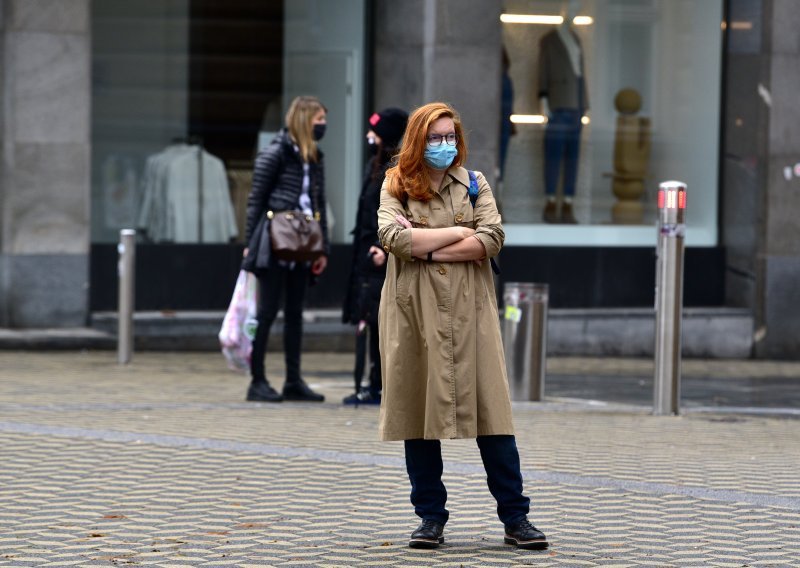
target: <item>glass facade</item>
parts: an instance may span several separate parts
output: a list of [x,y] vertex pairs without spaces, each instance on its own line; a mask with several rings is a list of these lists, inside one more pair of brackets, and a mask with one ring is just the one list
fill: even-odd
[[[298,94],[316,94],[328,108],[328,131],[320,145],[326,156],[326,181],[333,255],[322,305],[336,304],[345,279],[350,231],[354,224],[364,156],[364,119],[374,93],[377,105],[412,108],[423,102],[404,92],[387,92],[378,81],[388,73],[424,85],[437,51],[428,49],[424,35],[447,23],[417,5],[393,8],[394,21],[364,0],[226,0],[106,0],[90,3],[92,32],[92,167],[91,174],[92,310],[109,309],[115,300],[108,283],[115,279],[115,248],[120,228],[137,228],[145,280],[137,293],[144,309],[208,309],[226,304],[244,243],[246,200],[250,190],[254,156],[281,128],[288,103]],[[614,262],[642,263],[640,253],[655,245],[655,198],[658,182],[675,178],[688,184],[687,246],[706,251],[717,246],[717,233],[723,0],[505,0],[499,20],[496,10],[485,10],[497,35],[485,47],[487,57],[502,48],[504,55],[502,109],[510,119],[498,132],[500,180],[494,185],[506,226],[506,277],[526,280],[553,276],[515,272],[513,259],[555,251],[576,257],[578,249],[613,250]],[[411,47],[397,69],[367,67],[374,56],[367,36],[394,37],[401,33]],[[562,305],[590,305],[572,289],[562,286]],[[645,265],[627,279],[646,291],[651,272]],[[396,26],[397,14],[428,18],[422,26]],[[181,279],[205,280],[185,302]],[[494,156],[495,147],[490,141],[475,156]],[[207,279],[208,269],[231,277]],[[619,301],[603,297],[592,305]],[[433,81],[431,97],[441,87]],[[598,282],[613,277],[597,273]]]
[[542,0],[506,0],[501,20],[505,55],[508,61],[506,80],[512,125],[500,147],[506,146],[501,189],[508,244],[546,246],[654,246],[655,192],[660,181],[678,179],[688,184],[687,246],[716,246],[717,237],[722,0],[587,0],[582,2]]
[[92,244],[116,243],[121,228],[136,228],[142,244],[213,244],[240,243],[244,240],[246,201],[250,189],[254,155],[283,125],[283,117],[291,99],[298,94],[315,94],[329,109],[329,130],[321,145],[326,157],[333,242],[346,242],[346,227],[352,227],[360,175],[361,147],[354,142],[360,140],[363,118],[364,0],[336,2],[265,0],[190,0],[106,0],[92,3]]

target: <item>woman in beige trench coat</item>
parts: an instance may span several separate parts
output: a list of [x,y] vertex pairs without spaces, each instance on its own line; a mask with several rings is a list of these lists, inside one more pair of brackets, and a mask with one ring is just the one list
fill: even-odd
[[387,171],[378,212],[379,239],[390,258],[379,311],[379,330],[383,385],[379,433],[382,440],[404,440],[407,469],[411,484],[411,501],[423,523],[411,534],[410,547],[435,548],[444,541],[443,528],[449,517],[445,504],[447,495],[442,479],[441,439],[477,438],[491,493],[498,502],[497,513],[505,527],[505,542],[523,548],[547,548],[547,538],[528,521],[529,499],[523,494],[519,456],[515,442],[493,279],[488,259],[497,255],[505,239],[501,221],[489,184],[481,173],[475,171],[478,193],[474,208],[469,198],[470,172],[462,167],[468,151],[457,111],[445,103],[431,103],[417,109],[409,119],[396,166]]

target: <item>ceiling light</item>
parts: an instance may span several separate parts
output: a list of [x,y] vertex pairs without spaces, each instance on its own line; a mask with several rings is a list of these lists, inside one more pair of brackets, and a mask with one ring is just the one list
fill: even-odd
[[546,118],[542,115],[533,115],[513,114],[509,117],[511,122],[517,124],[542,124],[546,122]]
[[[559,25],[563,23],[563,16],[532,14],[507,14],[503,13],[500,17],[501,22],[505,23],[526,24]],[[578,16],[573,19],[573,24],[578,25],[589,25],[593,24],[593,18],[588,16]]]

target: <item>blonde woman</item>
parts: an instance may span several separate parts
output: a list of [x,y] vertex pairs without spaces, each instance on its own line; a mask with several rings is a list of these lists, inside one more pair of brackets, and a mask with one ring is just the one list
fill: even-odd
[[[280,402],[284,400],[321,402],[325,397],[312,391],[302,379],[300,367],[302,336],[302,315],[305,289],[308,279],[319,275],[326,269],[327,253],[311,263],[281,261],[270,257],[270,249],[252,246],[245,249],[243,266],[258,276],[260,301],[257,317],[258,322],[251,358],[251,382],[245,399],[249,401]],[[293,99],[286,116],[286,125],[263,151],[258,154],[255,163],[252,189],[248,199],[246,234],[246,242],[251,244],[257,226],[268,211],[299,210],[310,215],[319,213],[325,244],[325,251],[329,251],[327,231],[323,155],[316,144],[325,134],[327,110],[316,97],[301,96]],[[284,346],[286,369],[286,377],[282,393],[278,393],[268,382],[265,372],[264,360],[269,333],[284,295]]]
[[[504,542],[523,548],[547,548],[547,537],[527,520],[530,500],[523,493],[520,460],[515,440],[494,286],[489,259],[499,254],[505,235],[492,192],[482,173],[465,170],[467,147],[459,115],[446,103],[431,103],[419,108],[410,116],[396,166],[387,171],[378,214],[379,237],[389,259],[379,312],[379,331],[383,378],[379,433],[382,440],[403,440],[411,491],[411,501],[422,522],[411,535],[410,547],[435,548],[444,542],[443,529],[448,519],[440,439],[476,438],[491,493],[497,501],[497,514],[505,527]],[[469,195],[471,185],[477,193],[474,206]]]

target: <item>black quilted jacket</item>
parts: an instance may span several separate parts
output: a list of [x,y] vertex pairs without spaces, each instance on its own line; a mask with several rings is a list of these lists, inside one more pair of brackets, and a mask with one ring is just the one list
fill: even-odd
[[[269,211],[297,210],[302,189],[303,173],[303,165],[300,155],[295,149],[286,129],[284,127],[269,145],[257,155],[254,168],[252,189],[248,198],[246,233],[246,242],[250,244],[252,235],[261,218]],[[329,255],[330,249],[327,227],[323,156],[320,150],[318,162],[310,164],[309,172],[310,180],[310,193],[314,211],[319,211],[321,224],[325,241],[325,250]]]

